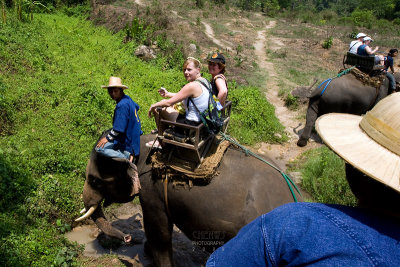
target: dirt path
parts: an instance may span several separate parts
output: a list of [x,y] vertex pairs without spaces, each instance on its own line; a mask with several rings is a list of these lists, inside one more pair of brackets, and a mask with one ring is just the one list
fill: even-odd
[[[293,160],[306,150],[319,146],[319,144],[312,142],[307,147],[301,148],[296,145],[299,135],[299,130],[304,127],[298,119],[298,112],[290,110],[286,107],[284,101],[277,95],[279,94],[278,79],[284,79],[278,76],[274,65],[272,61],[268,61],[266,50],[267,48],[271,50],[278,50],[283,47],[284,44],[279,40],[268,35],[268,30],[276,26],[276,21],[270,21],[268,25],[257,33],[257,38],[254,44],[255,49],[255,53],[258,59],[258,64],[261,70],[267,74],[267,77],[264,83],[266,93],[265,94],[268,100],[275,108],[275,114],[285,128],[285,130],[289,138],[289,141],[283,145],[279,144],[273,144],[261,143],[261,147],[257,150],[260,154],[266,154],[275,159],[275,161],[281,169],[285,171],[288,163]],[[293,177],[298,181],[298,177]]]
[[211,26],[207,23],[203,21],[202,22],[202,23],[205,27],[205,33],[210,40],[211,40],[217,45],[223,48],[223,50],[228,51],[232,51],[233,44],[227,41],[223,41],[218,39],[214,34],[214,32]]

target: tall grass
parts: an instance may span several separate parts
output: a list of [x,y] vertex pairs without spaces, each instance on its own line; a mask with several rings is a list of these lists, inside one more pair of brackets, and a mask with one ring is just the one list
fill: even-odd
[[345,176],[344,161],[328,148],[324,146],[318,149],[306,151],[289,169],[301,172],[302,178],[301,187],[313,196],[311,201],[326,203],[355,206],[357,202],[355,197],[352,193]]

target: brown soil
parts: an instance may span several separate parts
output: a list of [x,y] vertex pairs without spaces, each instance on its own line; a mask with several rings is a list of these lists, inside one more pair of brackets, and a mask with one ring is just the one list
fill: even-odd
[[[307,87],[311,84],[297,84],[279,75],[279,65],[274,64],[267,51],[287,53],[287,57],[281,60],[279,64],[290,64],[291,60],[299,59],[305,63],[300,68],[318,69],[320,67],[334,72],[341,68],[341,58],[348,45],[338,39],[334,39],[333,49],[328,50],[321,48],[321,42],[326,34],[326,30],[313,26],[308,28],[321,39],[303,38],[289,38],[285,37],[293,30],[283,27],[290,22],[271,20],[259,13],[250,13],[232,9],[228,13],[225,7],[206,7],[202,9],[188,8],[188,1],[169,1],[129,0],[125,2],[114,2],[114,0],[92,0],[93,10],[91,18],[96,24],[104,26],[114,31],[120,30],[136,16],[160,23],[157,19],[162,18],[168,37],[187,46],[194,42],[199,49],[197,56],[205,60],[208,54],[219,49],[226,56],[228,69],[227,77],[241,84],[256,84],[263,90],[269,102],[275,106],[275,113],[286,130],[289,141],[283,144],[260,143],[250,149],[268,156],[285,172],[288,164],[306,150],[322,146],[320,141],[315,134],[305,148],[299,148],[296,144],[305,122],[306,101],[295,111],[288,109],[278,94],[282,84],[292,89],[301,86]],[[134,244],[111,250],[104,249],[99,243],[98,230],[94,225],[86,225],[78,227],[68,234],[68,238],[86,246],[83,260],[87,266],[115,266],[117,262],[127,266],[146,266],[150,261],[144,253],[143,244],[145,239],[140,206],[128,203],[106,214],[121,230],[134,236]],[[175,261],[177,266],[202,266],[209,255],[192,246],[191,242],[175,227],[173,241]],[[108,254],[114,254],[116,258],[98,258]],[[289,174],[298,182],[300,178],[296,173]],[[257,82],[252,82],[251,77],[260,77]]]

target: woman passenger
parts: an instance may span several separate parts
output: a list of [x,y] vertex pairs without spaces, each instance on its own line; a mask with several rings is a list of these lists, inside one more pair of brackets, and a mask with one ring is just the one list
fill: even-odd
[[208,60],[208,68],[209,72],[212,76],[211,82],[213,95],[217,97],[222,107],[226,104],[225,103],[227,96],[228,92],[227,85],[227,81],[224,75],[225,71],[225,59],[223,55],[219,53],[214,53]]
[[382,55],[375,55],[375,52],[377,52],[379,48],[379,46],[375,47],[376,48],[372,50],[369,45],[372,41],[373,43],[373,39],[367,36],[363,38],[363,44],[357,48],[357,54],[363,56],[367,56],[374,55],[375,57],[375,65],[379,65],[377,64],[383,65],[384,63],[384,59]]
[[[208,108],[209,92],[209,83],[205,78],[201,77],[201,65],[198,59],[190,57],[183,63],[183,73],[188,83],[176,93],[169,92],[164,88],[159,89],[159,94],[163,97],[169,99],[164,99],[150,106],[148,113],[149,118],[154,114],[158,130],[159,133],[164,131],[159,123],[160,118],[172,121],[175,121],[196,126],[201,123],[199,112],[203,112]],[[187,106],[185,114],[180,114],[173,106],[182,101],[186,108]],[[193,106],[193,102],[197,108],[197,109]],[[190,97],[192,101],[188,101]],[[157,108],[163,108],[160,110]]]

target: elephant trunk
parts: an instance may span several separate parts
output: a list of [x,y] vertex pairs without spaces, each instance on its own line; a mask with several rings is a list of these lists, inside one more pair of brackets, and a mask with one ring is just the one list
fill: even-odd
[[83,192],[83,198],[85,209],[89,211],[79,219],[83,220],[81,218],[88,214],[89,214],[95,223],[99,228],[102,231],[108,236],[114,237],[122,240],[126,243],[129,243],[132,239],[130,235],[124,233],[113,227],[110,223],[106,218],[103,212],[101,205],[100,205],[104,198],[100,191],[96,190],[89,184],[86,179]]
[[102,231],[108,236],[112,237],[117,238],[124,241],[125,243],[129,243],[132,239],[130,235],[124,233],[117,229],[113,227],[107,219],[106,219],[102,209],[100,205],[95,211],[91,217],[96,224],[99,228]]

